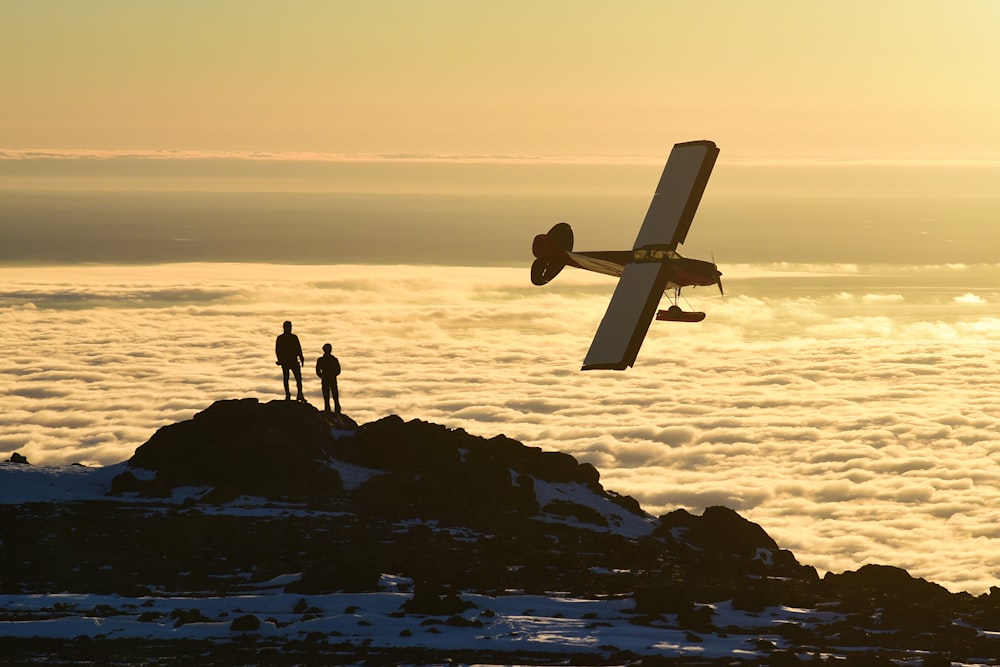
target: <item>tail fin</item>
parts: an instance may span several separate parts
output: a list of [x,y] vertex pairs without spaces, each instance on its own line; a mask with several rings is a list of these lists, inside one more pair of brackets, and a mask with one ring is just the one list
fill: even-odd
[[566,263],[565,253],[572,250],[574,239],[572,229],[567,223],[558,223],[550,229],[548,233],[537,235],[533,242],[532,250],[536,258],[531,267],[531,282],[536,285],[545,285],[558,275]]

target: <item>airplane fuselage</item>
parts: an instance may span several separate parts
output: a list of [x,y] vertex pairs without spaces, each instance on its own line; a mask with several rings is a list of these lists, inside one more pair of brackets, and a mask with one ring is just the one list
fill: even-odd
[[564,251],[567,265],[616,277],[621,276],[626,264],[654,262],[664,264],[668,272],[668,288],[680,288],[690,286],[708,286],[717,284],[721,275],[715,263],[707,261],[687,258],[667,249],[652,247],[629,251]]

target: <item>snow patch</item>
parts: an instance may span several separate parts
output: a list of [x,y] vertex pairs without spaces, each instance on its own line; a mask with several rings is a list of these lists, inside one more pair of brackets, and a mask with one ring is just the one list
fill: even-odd
[[656,520],[651,515],[638,516],[626,511],[585,485],[577,483],[558,483],[534,479],[534,489],[536,498],[542,511],[551,503],[561,501],[576,504],[594,511],[606,520],[607,528],[576,520],[571,517],[556,517],[548,514],[541,518],[545,520],[596,530],[604,530],[627,537],[632,538],[649,535],[656,525]]
[[7,463],[0,463],[0,504],[17,504],[35,502],[66,502],[92,500],[109,500],[105,494],[111,489],[111,482],[114,477],[128,470],[127,464],[123,462],[115,465],[100,467],[88,467],[79,465],[63,466],[41,466]]

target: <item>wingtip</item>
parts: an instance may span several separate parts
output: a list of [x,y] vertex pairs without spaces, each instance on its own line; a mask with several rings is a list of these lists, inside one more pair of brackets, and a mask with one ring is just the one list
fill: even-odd
[[581,367],[581,371],[596,370],[606,370],[623,371],[628,369],[630,365],[626,364],[585,364]]

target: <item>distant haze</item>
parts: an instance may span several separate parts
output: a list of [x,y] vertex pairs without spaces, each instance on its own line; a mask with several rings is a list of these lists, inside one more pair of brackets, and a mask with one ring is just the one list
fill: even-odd
[[[352,161],[308,161],[65,157],[60,159],[16,155],[0,159],[0,171],[9,190],[0,190],[0,263],[145,263],[203,261],[310,263],[389,263],[508,266],[531,264],[530,240],[559,221],[573,225],[578,250],[630,248],[662,168],[662,161],[622,164],[507,161],[451,162],[439,159]],[[1000,206],[1000,163],[818,164],[747,164],[722,160],[716,168],[683,252],[696,256],[713,254],[728,262],[981,263],[998,261]]]

